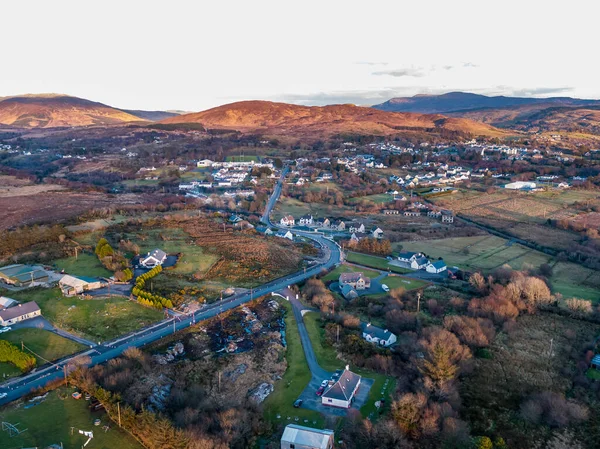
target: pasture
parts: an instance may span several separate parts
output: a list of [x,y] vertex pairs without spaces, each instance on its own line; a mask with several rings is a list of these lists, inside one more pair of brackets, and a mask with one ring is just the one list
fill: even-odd
[[93,277],[110,277],[113,273],[106,269],[100,262],[97,256],[93,254],[81,253],[76,257],[71,257],[57,260],[53,262],[54,268],[59,271],[63,270],[70,275]]

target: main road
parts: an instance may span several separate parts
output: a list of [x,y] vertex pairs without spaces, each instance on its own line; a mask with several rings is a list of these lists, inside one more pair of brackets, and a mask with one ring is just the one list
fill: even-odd
[[[202,308],[194,313],[167,319],[138,331],[111,341],[100,344],[86,351],[68,357],[42,367],[25,375],[11,379],[0,385],[0,394],[7,393],[0,401],[0,405],[4,404],[19,398],[63,376],[65,371],[71,371],[80,363],[91,366],[103,363],[122,354],[129,347],[141,347],[231,309],[235,308],[256,298],[283,289],[292,284],[298,283],[318,274],[323,270],[329,269],[340,262],[342,257],[341,249],[336,243],[320,234],[309,232],[295,231],[296,233],[314,241],[322,249],[322,256],[317,263],[313,266],[264,284],[248,292],[237,294]],[[280,195],[283,181],[287,172],[287,167],[283,172],[267,204],[263,220],[267,225],[279,227],[271,223],[269,216]]]

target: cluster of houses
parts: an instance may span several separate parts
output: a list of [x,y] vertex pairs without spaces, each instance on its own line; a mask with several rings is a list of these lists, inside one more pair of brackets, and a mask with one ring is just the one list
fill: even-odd
[[404,166],[403,168],[410,170],[419,170],[420,172],[416,174],[408,174],[403,177],[398,175],[392,175],[388,178],[389,182],[394,183],[405,188],[411,189],[416,187],[433,186],[439,185],[454,184],[469,180],[471,177],[471,170],[458,166],[450,166],[446,164],[431,162],[419,163],[412,166]]
[[398,261],[402,262],[408,268],[415,270],[424,270],[429,273],[438,274],[448,270],[445,262],[441,259],[435,261],[431,261],[423,254],[419,252],[400,252],[397,257]]
[[327,218],[315,219],[310,213],[302,216],[297,220],[291,215],[285,215],[280,220],[280,225],[287,227],[301,226],[314,227],[320,229],[326,229],[341,232],[347,232],[350,236],[350,240],[356,242],[363,238],[371,238],[382,239],[384,232],[379,226],[373,226],[368,231],[363,223],[353,222],[347,223],[341,220],[332,222]]

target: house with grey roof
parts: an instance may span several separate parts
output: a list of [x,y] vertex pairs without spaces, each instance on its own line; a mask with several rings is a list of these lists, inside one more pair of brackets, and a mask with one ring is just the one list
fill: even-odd
[[441,259],[434,262],[430,262],[425,268],[428,273],[438,274],[446,270],[447,268],[445,262]]
[[429,264],[429,260],[425,257],[421,255],[421,256],[417,257],[411,261],[410,266],[412,269],[419,270],[423,269]]
[[352,286],[348,284],[345,284],[340,286],[341,293],[344,297],[345,299],[350,300],[357,298],[359,296]]
[[15,300],[14,299],[2,296],[0,296],[0,310],[3,309],[5,309],[17,304],[19,302]]
[[348,273],[342,273],[339,277],[339,282],[340,288],[347,284],[356,290],[362,290],[370,288],[371,283],[371,279],[363,274],[362,272],[350,272]]
[[164,263],[167,257],[167,255],[163,250],[159,249],[155,249],[148,253],[145,257],[140,259],[139,263],[146,268],[153,268]]
[[382,329],[369,323],[361,323],[362,337],[367,341],[382,346],[387,347],[393,344],[397,341],[396,335],[391,332],[387,329]]
[[288,424],[283,433],[281,440],[281,449],[332,449],[334,442],[334,434],[333,430],[325,429],[324,430],[307,427],[294,424]]
[[405,263],[409,263],[409,264],[416,258],[422,255],[420,254],[422,253],[404,251],[406,252],[400,252],[398,255],[398,260]]
[[350,407],[359,388],[361,381],[361,376],[350,371],[347,364],[345,369],[336,382],[331,381],[321,397],[322,403],[324,405],[336,407],[346,408]]
[[41,315],[41,311],[39,307],[35,301],[19,304],[16,306],[1,310],[0,311],[0,325],[7,326]]

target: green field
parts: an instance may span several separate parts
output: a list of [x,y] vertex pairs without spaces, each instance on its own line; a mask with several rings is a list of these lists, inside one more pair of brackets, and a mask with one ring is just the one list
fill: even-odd
[[56,260],[53,264],[56,270],[60,271],[63,270],[67,273],[76,276],[99,277],[109,277],[114,274],[102,266],[97,256],[91,254],[81,253],[77,258],[72,257]]
[[339,186],[334,182],[316,182],[308,185],[308,190],[312,192],[321,192],[325,191],[325,192],[329,191],[330,193],[332,192],[336,192],[341,190]]
[[429,285],[426,281],[399,276],[388,276],[379,281],[383,284],[387,285],[390,289],[403,288],[406,290],[411,290],[423,287]]
[[341,216],[348,218],[348,215],[351,210],[344,206],[329,205],[318,203],[305,203],[292,198],[284,197],[277,204],[273,212],[272,217],[274,221],[278,221],[285,215],[289,215],[290,214],[296,218],[306,214],[312,214],[314,218],[338,217]]
[[[18,428],[26,431],[19,435],[11,437],[4,431],[0,432],[0,447],[7,449],[27,447],[47,447],[53,444],[58,445],[62,443],[65,448],[81,448],[88,438],[78,433],[79,429],[94,432],[94,439],[85,447],[93,449],[144,449],[141,445],[132,437],[112,422],[104,412],[90,412],[87,406],[88,402],[84,400],[75,400],[69,395],[75,390],[64,388],[50,392],[44,401],[26,410],[20,402],[14,403],[0,409],[1,420],[14,424],[19,424]],[[97,427],[93,423],[96,418],[101,419],[101,425]],[[101,426],[108,425],[109,429],[106,433]],[[75,432],[70,434],[73,427]]]
[[381,194],[377,194],[358,197],[355,197],[348,200],[349,203],[354,204],[363,202],[369,202],[375,204],[383,204],[391,202],[394,200],[394,197],[395,196],[383,193]]
[[392,265],[391,266],[386,258],[375,256],[359,253],[349,251],[347,254],[346,259],[349,262],[358,264],[377,269],[386,271],[390,271],[402,274],[411,272],[411,270]]
[[[0,339],[6,340],[20,348],[21,348],[21,341],[28,348],[36,354],[33,354],[37,360],[38,366],[46,363],[80,351],[87,348],[78,343],[60,336],[44,329],[30,328],[23,328],[21,329],[16,329],[0,335]],[[26,348],[25,352],[29,352]]]
[[[326,345],[324,341],[324,331],[321,327],[320,314],[316,312],[309,312],[304,314],[303,319],[313,347],[317,361],[322,368],[328,371],[334,371],[338,369],[343,369],[347,363],[337,357],[337,351],[331,346]],[[366,404],[361,409],[361,414],[365,417],[375,412],[375,402],[382,398],[386,398],[386,403],[390,405],[390,396],[394,391],[395,379],[390,377],[352,366],[351,365],[350,370],[365,377],[374,379],[374,383],[369,393],[369,397]],[[384,392],[384,385],[387,378],[388,384]]]
[[[295,423],[294,418],[299,417],[299,424],[304,424],[304,419],[308,419],[311,427],[315,426],[323,428],[325,423],[322,415],[317,412],[301,408],[294,408],[293,403],[300,395],[311,380],[311,375],[300,340],[297,324],[294,317],[290,303],[286,301],[278,301],[286,310],[285,318],[287,350],[286,351],[287,369],[282,379],[276,382],[274,391],[268,396],[264,403],[264,412],[266,419],[276,424],[282,424]],[[277,415],[282,416],[278,420]],[[288,417],[292,418],[289,422]]]
[[257,162],[258,160],[258,156],[254,155],[231,155],[226,157],[225,161],[228,162],[248,162],[253,161]]
[[366,276],[372,279],[378,277],[380,273],[370,270],[366,269],[362,269],[358,267],[342,264],[337,267],[321,279],[325,282],[332,281],[338,281],[340,274],[344,273],[353,272],[362,272]]
[[[121,297],[113,297],[109,299],[102,299],[82,300],[77,297],[63,297],[59,289],[34,288],[17,292],[10,292],[12,298],[22,301],[36,301],[42,311],[42,315],[54,325],[64,330],[78,334],[95,341],[106,341],[148,325],[163,318],[162,312],[155,309],[144,307],[137,303]],[[0,294],[5,295],[9,294],[3,290]]]
[[434,259],[442,257],[448,266],[455,266],[468,271],[478,271],[489,272],[506,264],[517,270],[536,268],[545,263],[553,265],[553,274],[550,280],[553,292],[562,294],[565,298],[576,297],[595,301],[600,300],[600,274],[595,271],[574,263],[564,262],[554,263],[552,257],[540,252],[515,243],[509,245],[507,240],[491,235],[484,236],[462,237],[412,242],[401,242],[395,245],[395,250],[422,252]]

